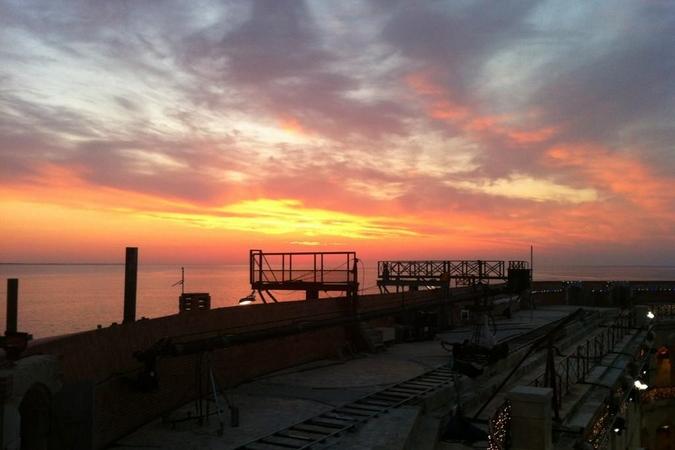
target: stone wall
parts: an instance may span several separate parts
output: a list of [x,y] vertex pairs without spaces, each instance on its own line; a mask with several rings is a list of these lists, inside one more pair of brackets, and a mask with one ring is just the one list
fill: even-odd
[[[89,395],[93,396],[92,448],[102,448],[144,424],[194,399],[196,394],[196,371],[199,355],[164,358],[159,360],[157,368],[159,388],[151,393],[140,392],[135,385],[135,380],[142,366],[133,356],[133,352],[146,349],[162,338],[170,336],[186,340],[226,333],[231,335],[283,326],[307,324],[318,321],[350,317],[353,312],[352,299],[335,298],[310,301],[300,301],[230,307],[147,320],[54,338],[38,340],[29,347],[27,354],[54,354],[60,359],[65,384],[72,390],[74,386],[88,386]],[[234,346],[214,351],[209,356],[219,383],[224,386],[231,386],[271,372],[312,361],[340,356],[351,347],[349,327],[338,325]],[[365,313],[394,309],[403,306],[431,302],[438,299],[438,292],[421,291],[401,294],[373,295],[359,297],[358,312]]]

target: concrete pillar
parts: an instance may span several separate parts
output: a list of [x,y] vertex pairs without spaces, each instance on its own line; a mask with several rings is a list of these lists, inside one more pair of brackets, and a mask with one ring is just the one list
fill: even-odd
[[12,278],[7,280],[7,289],[6,293],[7,295],[6,312],[6,335],[17,333],[18,309],[18,279]]
[[549,388],[543,388],[527,386],[515,386],[507,395],[507,399],[511,401],[512,409],[511,434],[512,441],[511,450],[553,450],[552,437],[552,400],[553,390]]
[[124,308],[123,323],[135,322],[136,310],[137,280],[138,248],[132,247],[126,247],[125,272],[124,299]]

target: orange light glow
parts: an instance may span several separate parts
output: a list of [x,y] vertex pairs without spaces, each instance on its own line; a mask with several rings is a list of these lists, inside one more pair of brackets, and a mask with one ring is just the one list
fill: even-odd
[[293,134],[299,135],[303,135],[308,134],[307,130],[302,125],[298,118],[291,116],[284,116],[279,119],[279,124],[280,128],[286,132]]

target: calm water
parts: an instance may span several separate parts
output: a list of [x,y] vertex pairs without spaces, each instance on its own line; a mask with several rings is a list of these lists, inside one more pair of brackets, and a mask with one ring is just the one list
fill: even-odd
[[[105,326],[121,321],[123,308],[124,265],[0,265],[0,327],[4,328],[5,318],[6,278],[19,278],[19,330],[31,332],[36,338],[92,329],[99,324]],[[234,306],[240,298],[250,293],[247,265],[197,265],[186,267],[185,292],[210,292],[212,299],[212,307]],[[137,317],[157,317],[177,313],[180,286],[171,287],[180,277],[180,266],[168,265],[147,265],[139,267],[138,282]],[[675,280],[675,266],[558,266],[536,268],[535,279],[544,280]],[[375,292],[376,268],[367,266],[364,272],[359,274],[366,292]],[[299,299],[305,295],[302,291],[277,294],[278,300]]]

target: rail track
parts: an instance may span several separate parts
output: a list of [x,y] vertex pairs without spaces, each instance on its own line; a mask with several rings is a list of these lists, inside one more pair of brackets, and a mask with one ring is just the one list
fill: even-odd
[[544,325],[527,332],[523,333],[502,340],[498,343],[507,343],[509,347],[509,351],[512,353],[528,347],[537,340],[545,336],[563,322],[569,320],[570,315],[574,315],[581,316],[587,313],[587,312],[580,309],[571,314],[553,322]]
[[448,367],[439,367],[423,374],[359,399],[353,402],[342,405],[284,429],[249,442],[236,448],[238,450],[269,450],[292,449],[309,449],[327,443],[331,438],[335,438],[347,431],[352,430],[368,421],[402,405],[414,403],[428,394],[441,388],[453,381],[456,375]]

